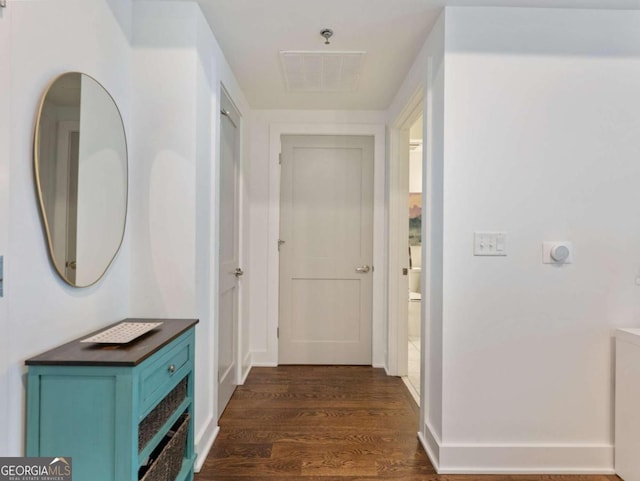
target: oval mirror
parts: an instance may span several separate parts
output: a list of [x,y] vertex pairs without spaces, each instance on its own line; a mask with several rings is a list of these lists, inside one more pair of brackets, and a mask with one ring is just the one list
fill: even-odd
[[71,72],[57,77],[48,87],[43,96],[37,116],[34,145],[34,166],[38,197],[51,260],[58,274],[69,284],[76,287],[85,287],[96,283],[105,273],[118,251],[123,239],[127,210],[128,176],[126,139],[121,115],[113,99],[100,83],[86,74]]

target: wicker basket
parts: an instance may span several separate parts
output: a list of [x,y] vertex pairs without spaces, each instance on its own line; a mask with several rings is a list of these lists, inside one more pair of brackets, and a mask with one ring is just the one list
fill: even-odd
[[186,449],[190,418],[189,414],[185,413],[179,419],[172,429],[174,434],[162,449],[158,457],[154,460],[149,468],[140,479],[140,481],[174,481],[181,470]]
[[185,377],[142,421],[139,425],[139,432],[138,436],[139,444],[139,450],[141,451],[153,437],[186,398],[187,392],[187,378]]

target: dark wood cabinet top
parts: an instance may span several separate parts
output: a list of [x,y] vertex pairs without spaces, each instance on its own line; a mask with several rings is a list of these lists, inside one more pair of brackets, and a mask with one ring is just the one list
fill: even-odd
[[[199,322],[197,319],[148,319],[136,318],[134,319],[124,319],[32,358],[25,361],[26,365],[58,365],[81,366],[136,366]],[[162,325],[126,344],[110,344],[82,343],[81,341],[123,322],[162,322]]]

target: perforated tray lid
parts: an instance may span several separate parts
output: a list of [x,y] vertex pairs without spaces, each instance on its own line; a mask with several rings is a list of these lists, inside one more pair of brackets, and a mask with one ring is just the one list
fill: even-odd
[[81,341],[83,343],[110,343],[117,344],[128,343],[162,324],[162,322],[123,322],[108,329]]

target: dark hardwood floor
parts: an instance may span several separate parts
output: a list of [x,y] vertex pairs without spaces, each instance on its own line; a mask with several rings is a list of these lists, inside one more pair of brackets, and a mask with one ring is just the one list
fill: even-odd
[[372,481],[377,480],[432,481],[621,481],[615,476],[587,476],[437,475],[417,439],[419,411],[401,379],[387,376],[382,369],[352,366],[282,366],[277,368],[254,368],[243,386],[238,387],[220,421],[221,431],[196,481],[277,481]]

